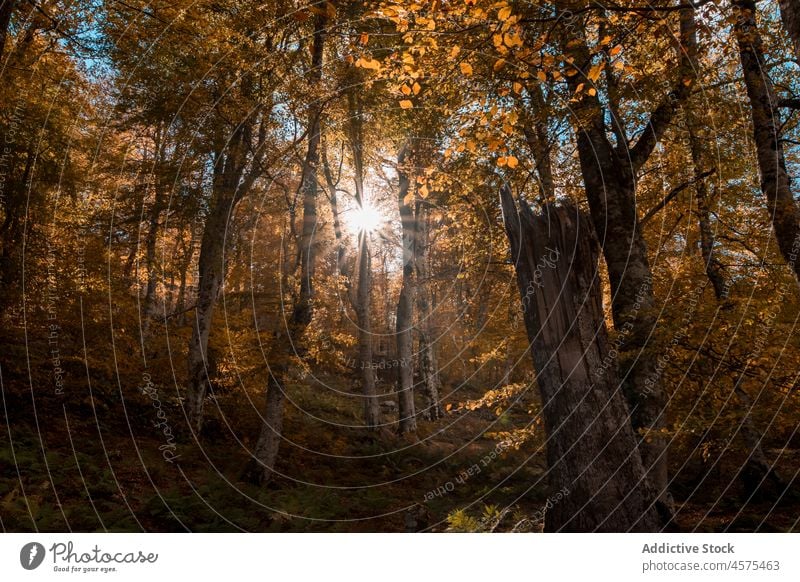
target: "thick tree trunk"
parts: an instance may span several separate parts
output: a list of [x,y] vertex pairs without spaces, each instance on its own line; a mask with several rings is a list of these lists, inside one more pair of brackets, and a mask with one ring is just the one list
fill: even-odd
[[598,246],[588,218],[572,206],[545,205],[542,215],[535,215],[523,201],[518,211],[509,189],[505,186],[501,192],[502,209],[521,297],[530,306],[523,314],[530,342],[542,400],[547,439],[548,472],[552,491],[569,491],[545,516],[545,531],[609,532],[658,531],[662,524],[646,476],[624,398],[620,391],[616,364],[610,354],[603,309],[598,264]]
[[599,96],[577,91],[593,61],[580,20],[564,27],[564,50],[573,62],[565,74],[572,92],[580,95],[572,110],[576,124],[577,148],[591,215],[607,265],[612,295],[612,312],[614,325],[622,341],[620,362],[623,387],[631,411],[634,430],[639,432],[639,448],[648,477],[657,493],[660,511],[666,516],[672,513],[672,499],[668,491],[666,423],[666,396],[656,369],[656,360],[645,351],[655,325],[652,273],[637,211],[635,197],[637,176],[672,120],[679,105],[689,96],[696,74],[687,55],[696,49],[695,27],[693,9],[685,9],[680,14],[681,41],[680,64],[673,88],[654,109],[640,137],[632,145],[619,125],[615,128],[618,144],[612,147],[607,134],[604,111]]
[[399,434],[410,434],[416,432],[416,415],[414,399],[413,360],[413,312],[415,240],[416,231],[413,209],[406,201],[406,197],[410,192],[410,183],[408,170],[405,166],[409,157],[407,148],[405,145],[398,156],[398,172],[399,180],[398,201],[402,230],[402,283],[397,305],[395,334],[396,339],[398,366],[398,389]]
[[421,375],[422,387],[425,405],[421,415],[427,420],[435,420],[443,416],[443,410],[440,403],[440,390],[441,386],[434,342],[435,338],[435,329],[431,307],[430,296],[429,235],[428,212],[425,203],[418,203],[416,207],[417,212],[416,221],[417,225],[414,263],[416,268],[416,304],[418,312],[418,320],[417,329],[419,341],[419,367]]
[[[291,359],[299,355],[295,351],[313,317],[314,279],[316,264],[318,214],[317,209],[317,173],[320,157],[322,101],[316,101],[309,107],[307,151],[303,166],[300,186],[303,200],[303,220],[299,246],[299,292],[287,324],[287,339],[280,333],[276,334],[270,354],[270,378],[268,383],[261,431],[254,453],[253,462],[246,472],[249,479],[261,484],[266,484],[272,479],[282,437],[282,429],[285,395],[285,383]],[[323,13],[315,17],[309,81],[312,87],[318,87],[321,83],[327,19]]]
[[800,6],[796,0],[779,0],[782,20],[785,28],[793,44],[796,58],[800,60]]
[[199,258],[199,277],[193,323],[192,334],[189,345],[188,364],[188,382],[187,400],[189,417],[192,429],[199,435],[202,430],[204,415],[204,404],[210,382],[208,344],[215,306],[225,276],[224,251],[226,225],[233,207],[233,195],[222,196],[213,208],[207,219],[203,234]]
[[734,0],[733,5],[735,13],[734,31],[739,49],[745,83],[751,106],[753,130],[761,181],[761,189],[766,199],[772,220],[775,237],[783,256],[800,282],[800,262],[797,257],[800,252],[800,210],[791,190],[790,179],[787,173],[780,128],[781,124],[776,95],[765,66],[762,39],[756,26],[755,13],[755,2],[751,0]]

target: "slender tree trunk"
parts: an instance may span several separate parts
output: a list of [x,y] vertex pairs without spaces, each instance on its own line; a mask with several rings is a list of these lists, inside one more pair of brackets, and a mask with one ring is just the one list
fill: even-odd
[[775,237],[781,252],[796,277],[800,280],[800,262],[797,257],[800,252],[800,210],[791,190],[790,179],[787,173],[783,145],[781,138],[781,122],[775,93],[765,65],[762,40],[756,25],[754,0],[734,0],[733,5],[735,13],[734,32],[738,44],[745,83],[751,106],[753,130],[761,181],[761,188],[771,215]]
[[415,240],[416,230],[413,210],[406,200],[407,195],[411,194],[408,168],[404,167],[410,157],[405,145],[398,156],[398,173],[399,181],[398,200],[402,231],[402,283],[397,305],[395,334],[397,350],[398,368],[398,382],[397,386],[399,407],[399,434],[414,434],[417,428],[414,398],[413,359],[413,311]]
[[219,198],[208,217],[204,228],[199,257],[199,277],[191,338],[189,346],[188,365],[188,384],[187,399],[190,422],[193,430],[198,434],[202,431],[204,416],[204,404],[208,389],[210,378],[208,344],[216,302],[223,283],[225,273],[224,250],[226,225],[234,202],[232,193]]
[[797,0],[779,0],[782,20],[785,28],[793,44],[796,58],[800,60],[800,7]]
[[[309,107],[307,151],[303,166],[300,186],[303,200],[303,219],[299,247],[299,292],[287,324],[288,339],[281,333],[276,334],[268,362],[270,372],[260,435],[254,453],[253,463],[247,470],[247,478],[261,484],[267,484],[273,476],[281,442],[285,396],[285,385],[291,359],[299,355],[293,350],[303,341],[302,337],[313,316],[314,279],[316,263],[316,241],[318,221],[317,208],[317,174],[320,156],[322,102],[317,100]],[[311,68],[308,75],[311,86],[317,88],[321,85],[327,18],[323,13],[315,17],[312,49]]]
[[538,84],[532,84],[528,91],[531,98],[531,104],[533,111],[524,113],[528,119],[522,128],[534,161],[539,181],[540,193],[541,198],[546,201],[555,201],[555,184],[553,174],[551,157],[552,147],[546,123],[543,119],[544,112],[546,108],[545,100],[541,88]]
[[183,315],[186,308],[186,292],[188,272],[192,262],[192,258],[194,254],[194,241],[191,237],[180,255],[179,270],[179,286],[174,308],[174,312],[178,315],[180,325],[185,319]]
[[358,259],[359,271],[359,278],[357,292],[357,303],[356,307],[359,343],[359,359],[361,367],[362,385],[364,400],[364,416],[365,426],[370,429],[376,429],[380,421],[380,411],[373,360],[372,334],[370,313],[371,297],[371,265],[368,241],[369,233],[363,230],[359,235],[359,255]]
[[[147,336],[151,320],[155,314],[155,309],[159,270],[157,266],[157,252],[158,230],[165,200],[165,194],[161,184],[157,183],[155,189],[155,197],[148,221],[148,229],[145,241],[145,257],[147,277],[143,307],[144,328],[143,335]],[[160,177],[156,177],[156,181],[160,181]]]
[[418,312],[419,362],[425,405],[421,415],[427,420],[435,420],[443,417],[443,410],[440,403],[440,392],[441,386],[434,342],[435,338],[435,328],[431,309],[430,294],[429,236],[428,211],[424,203],[417,203],[416,208],[416,238],[414,263],[416,268],[416,304]]
[[706,274],[713,287],[716,299],[721,302],[728,298],[728,287],[726,283],[725,269],[714,251],[715,239],[711,221],[711,213],[709,203],[708,189],[704,179],[698,176],[703,172],[702,167],[703,159],[699,141],[690,127],[690,143],[693,169],[695,176],[695,196],[700,235],[700,246]]
[[[372,276],[369,243],[369,232],[365,230],[359,233],[358,277],[355,310],[357,316],[359,351],[359,361],[361,372],[364,401],[364,415],[365,427],[375,430],[380,422],[380,410],[377,392],[375,371],[373,365],[373,356],[371,316],[371,298]],[[354,165],[356,200],[359,207],[363,208],[367,203],[364,188],[362,105],[357,92],[349,91],[347,96],[349,116],[348,130]]]
[[620,391],[616,364],[610,356],[598,272],[598,247],[589,219],[573,206],[546,205],[542,213],[536,216],[524,202],[518,210],[508,187],[501,189],[502,210],[521,297],[531,306],[523,313],[542,398],[547,440],[548,474],[552,491],[564,491],[565,495],[545,514],[545,531],[607,532],[658,531],[661,522],[640,456],[624,398]]

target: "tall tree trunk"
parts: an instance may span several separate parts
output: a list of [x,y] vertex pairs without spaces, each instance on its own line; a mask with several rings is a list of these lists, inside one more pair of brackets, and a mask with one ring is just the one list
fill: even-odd
[[416,205],[416,238],[414,263],[416,268],[416,304],[418,312],[418,319],[417,330],[419,341],[419,366],[425,403],[422,415],[426,420],[435,420],[444,416],[440,401],[440,392],[441,386],[434,342],[435,338],[435,329],[431,307],[430,295],[429,234],[429,214],[427,206],[423,201]]
[[699,226],[701,255],[707,277],[712,285],[717,301],[725,301],[728,296],[728,288],[726,281],[725,269],[714,251],[715,239],[711,221],[711,215],[708,192],[705,180],[702,176],[705,158],[701,144],[705,141],[696,134],[699,128],[694,123],[693,115],[690,113],[687,117],[690,149],[694,176],[696,211]]
[[359,255],[358,259],[359,271],[356,312],[357,316],[359,348],[359,359],[361,368],[362,388],[364,399],[364,418],[365,426],[370,429],[376,429],[380,421],[380,411],[373,360],[372,334],[371,323],[371,268],[370,253],[368,243],[369,233],[365,230],[359,234]]
[[787,173],[780,128],[781,124],[776,96],[765,65],[762,40],[756,25],[754,0],[734,0],[733,5],[735,17],[734,32],[738,44],[744,79],[751,106],[753,130],[761,181],[761,189],[766,199],[772,220],[775,237],[782,255],[800,282],[800,263],[797,259],[800,252],[800,209],[792,194],[790,180]]
[[[707,186],[703,176],[708,158],[704,145],[709,142],[707,134],[707,128],[702,111],[693,98],[688,98],[684,106],[685,117],[689,142],[689,148],[692,162],[696,207],[696,214],[699,226],[701,255],[704,263],[704,267],[707,277],[713,288],[717,301],[726,301],[728,296],[725,268],[714,251],[715,238],[711,222],[711,212]],[[688,53],[689,63],[699,75],[701,66],[696,42]]]
[[220,196],[207,218],[203,233],[198,264],[198,284],[191,339],[189,344],[188,367],[188,386],[187,397],[189,418],[193,430],[199,435],[202,430],[204,419],[204,403],[208,390],[210,378],[208,344],[216,302],[225,277],[224,250],[226,225],[234,204],[233,194],[226,194]]
[[413,321],[414,265],[416,237],[414,213],[406,198],[411,193],[409,171],[406,165],[412,155],[408,150],[408,146],[404,146],[398,156],[398,176],[399,180],[398,201],[402,230],[402,277],[401,288],[397,304],[395,333],[398,365],[398,403],[399,423],[398,428],[400,434],[414,434],[417,428],[414,398],[413,359],[413,339],[412,335]]
[[[258,144],[252,144],[252,130],[260,112],[252,109],[234,129],[227,144],[215,153],[213,168],[213,188],[211,206],[204,228],[198,262],[199,275],[194,324],[189,345],[188,368],[189,368],[187,397],[190,423],[197,435],[202,430],[204,415],[204,403],[209,384],[209,355],[208,344],[216,301],[225,279],[226,265],[224,251],[228,225],[237,204],[250,189],[262,171],[261,162],[263,158],[263,131],[259,130]],[[263,130],[264,118],[260,123]]]
[[190,236],[189,241],[185,241],[185,245],[181,253],[178,268],[180,277],[178,290],[173,312],[176,313],[178,318],[178,325],[183,325],[186,306],[186,291],[189,267],[191,266],[195,248],[193,236]]
[[[611,287],[613,321],[622,341],[620,362],[623,387],[631,411],[634,430],[639,431],[639,447],[648,478],[657,492],[660,511],[666,517],[672,514],[672,499],[668,490],[666,423],[666,397],[656,369],[656,360],[645,352],[655,324],[652,273],[636,207],[636,182],[639,173],[674,117],[677,108],[689,95],[696,74],[685,54],[695,49],[696,41],[693,9],[684,9],[680,16],[682,50],[677,78],[672,89],[654,109],[640,137],[632,145],[619,124],[615,129],[617,145],[612,147],[607,134],[604,110],[598,96],[578,91],[578,85],[584,82],[593,58],[586,41],[585,24],[580,18],[564,28],[564,50],[573,63],[565,75],[572,92],[579,96],[572,110],[576,121],[576,141],[583,179],[592,219],[605,257]],[[612,117],[619,120],[619,112],[613,111]]]
[[569,491],[545,514],[545,531],[599,532],[658,531],[661,523],[641,460],[625,401],[620,391],[616,364],[609,354],[598,268],[598,250],[589,219],[573,206],[546,205],[542,213],[536,216],[524,202],[517,208],[509,188],[501,189],[502,210],[521,297],[531,306],[523,313],[535,365],[547,436],[548,474],[552,491]]
[[157,266],[157,252],[158,230],[165,201],[165,194],[160,177],[156,177],[155,197],[148,221],[148,228],[145,243],[145,257],[147,278],[143,306],[143,336],[147,337],[151,321],[155,314],[156,295],[159,276],[159,270]]
[[793,44],[796,58],[800,60],[800,7],[797,0],[779,0],[782,20],[785,28]]
[[[316,263],[316,241],[318,220],[317,209],[317,174],[320,158],[322,100],[317,100],[310,105],[308,115],[308,142],[306,156],[303,164],[300,189],[303,201],[303,219],[299,247],[299,292],[287,324],[287,339],[281,332],[277,333],[270,351],[268,363],[270,369],[261,432],[254,452],[253,463],[247,470],[247,478],[261,484],[267,484],[273,477],[282,437],[282,431],[286,381],[291,359],[299,354],[295,353],[296,347],[303,341],[302,337],[313,316],[314,278]],[[317,14],[314,21],[311,66],[308,76],[310,85],[316,89],[321,85],[327,18],[325,14]]]
[[[380,410],[377,392],[375,371],[373,365],[373,356],[371,316],[371,300],[372,275],[370,259],[369,238],[370,234],[366,229],[359,233],[358,278],[355,308],[358,328],[359,357],[364,401],[364,422],[367,429],[376,429],[380,421]],[[353,156],[356,196],[356,202],[361,209],[367,204],[364,187],[362,104],[357,92],[349,91],[347,96],[349,117],[348,136]]]

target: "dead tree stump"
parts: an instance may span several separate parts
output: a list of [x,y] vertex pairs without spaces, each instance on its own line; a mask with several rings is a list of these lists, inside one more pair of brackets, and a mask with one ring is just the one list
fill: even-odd
[[543,415],[547,438],[547,456],[551,491],[564,492],[545,514],[545,531],[623,531],[659,531],[662,525],[638,450],[627,407],[620,386],[616,362],[610,351],[603,310],[598,267],[598,244],[588,217],[571,204],[547,205],[541,214],[535,214],[524,201],[517,207],[509,188],[501,189],[502,212],[522,300],[522,308],[543,404]]

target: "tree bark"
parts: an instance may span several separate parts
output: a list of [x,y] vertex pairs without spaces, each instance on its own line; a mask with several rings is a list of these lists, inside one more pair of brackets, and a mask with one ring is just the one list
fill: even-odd
[[756,7],[754,0],[734,0],[733,5],[735,13],[734,32],[739,49],[745,83],[751,106],[753,130],[761,181],[760,185],[771,215],[775,237],[782,255],[800,282],[800,263],[797,259],[800,252],[800,208],[794,198],[786,168],[783,144],[781,140],[781,124],[777,99],[765,65],[762,40],[756,25],[755,14]]
[[546,123],[543,118],[546,107],[545,100],[541,88],[538,84],[533,84],[528,90],[531,100],[532,112],[526,112],[526,122],[523,126],[523,131],[534,161],[539,181],[540,195],[543,201],[551,202],[555,200],[555,184],[553,175],[551,158],[552,146]]
[[641,459],[624,398],[620,391],[616,364],[609,351],[598,268],[598,247],[588,217],[571,205],[559,206],[547,204],[541,214],[535,215],[523,201],[518,210],[508,187],[501,189],[502,210],[522,301],[530,306],[523,313],[543,403],[543,413],[547,436],[548,473],[551,491],[568,491],[545,515],[545,531],[608,532],[659,531],[661,523]]
[[414,265],[416,237],[414,214],[411,205],[407,203],[406,198],[411,192],[410,187],[409,171],[406,165],[410,157],[407,146],[403,146],[398,156],[398,174],[399,180],[398,201],[402,230],[402,259],[403,263],[401,288],[397,304],[395,336],[396,340],[398,365],[398,385],[397,383],[399,422],[398,428],[400,434],[411,434],[416,432],[416,415],[414,399],[413,360],[413,340],[412,333],[413,323]]

